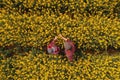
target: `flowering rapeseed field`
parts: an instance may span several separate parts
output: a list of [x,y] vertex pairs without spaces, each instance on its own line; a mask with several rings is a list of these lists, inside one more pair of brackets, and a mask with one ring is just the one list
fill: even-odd
[[32,55],[30,51],[28,56],[15,56],[5,59],[0,58],[0,80],[37,80],[51,80],[55,79],[62,80],[87,80],[89,79],[94,80],[98,79],[99,80],[101,79],[106,80],[119,80],[120,78],[120,55],[112,55],[114,56],[106,55],[102,55],[104,54],[98,55],[85,55],[84,57],[76,56],[75,56],[77,60],[71,63],[63,56],[59,55],[38,54],[35,55],[37,56]]
[[[3,0],[2,2],[4,6],[1,9],[0,14],[1,12],[0,19],[0,38],[1,36],[0,42],[0,46],[14,46],[14,45],[26,47],[36,47],[42,50],[56,35],[61,34],[66,37],[68,37],[74,41],[78,48],[84,49],[101,50],[106,50],[110,47],[112,47],[116,49],[120,48],[120,24],[119,17],[117,17],[119,14],[119,1],[117,0],[112,1],[110,0],[101,0],[103,1],[97,0],[90,0],[92,1],[86,0],[67,0],[69,1],[63,0],[64,1],[58,0],[53,0],[55,1],[49,0],[11,0]],[[62,46],[61,43],[62,45],[61,39],[59,42],[58,40],[58,45]]]
[[[91,79],[94,80],[98,79],[98,80],[102,79],[107,80],[120,80],[120,54],[111,56],[103,54],[97,55],[88,55],[80,56],[81,54],[80,49],[83,53],[85,52],[90,53],[88,52],[95,53],[100,53],[100,51],[107,51],[113,49],[120,50],[120,1],[118,0],[0,0],[0,80],[52,80],[56,79],[61,80],[87,80]],[[62,34],[63,36],[68,37],[74,42],[77,50],[75,53],[75,61],[71,63],[67,61],[66,57],[63,55],[51,55],[45,54],[46,47],[53,38],[58,34]],[[56,43],[63,51],[63,43],[60,38]],[[17,55],[20,54],[21,56]],[[113,54],[115,53],[110,53]]]

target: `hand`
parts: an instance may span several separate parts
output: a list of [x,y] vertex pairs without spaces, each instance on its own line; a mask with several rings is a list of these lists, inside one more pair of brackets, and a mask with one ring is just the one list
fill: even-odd
[[55,36],[54,40],[58,40],[56,39],[59,37]]
[[59,33],[59,37],[60,37],[64,40],[66,41],[68,39],[64,37],[60,34]]
[[62,38],[63,38],[63,37],[60,33],[58,36]]

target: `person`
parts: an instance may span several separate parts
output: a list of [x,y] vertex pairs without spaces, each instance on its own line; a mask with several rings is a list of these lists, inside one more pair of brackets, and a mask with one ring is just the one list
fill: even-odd
[[49,43],[51,44],[48,44],[47,49],[48,53],[54,54],[58,54],[60,52],[60,48],[59,47],[55,45],[55,43],[58,37],[57,36],[53,39],[54,40]]
[[60,34],[59,37],[61,37],[64,41],[64,43],[65,53],[69,61],[72,62],[73,60],[73,58],[75,50],[75,46],[73,42],[71,40],[64,37]]

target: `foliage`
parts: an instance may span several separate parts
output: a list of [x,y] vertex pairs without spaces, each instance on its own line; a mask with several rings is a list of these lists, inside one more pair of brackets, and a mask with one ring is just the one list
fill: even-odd
[[77,13],[76,12],[80,14],[84,14],[88,16],[91,15],[95,15],[101,13],[103,14],[101,15],[106,15],[108,16],[115,15],[117,14],[118,16],[120,12],[119,7],[120,9],[120,1],[116,0],[100,0],[102,1],[98,0],[1,0],[1,5],[0,3],[1,8],[5,8],[9,13],[17,12],[21,14],[24,13],[35,13],[39,15],[42,15],[47,13],[45,12],[49,12],[49,14],[53,14],[52,13],[56,15],[60,15],[61,13],[64,14],[64,13],[73,14],[73,15]]
[[103,79],[107,80],[109,79],[116,80],[120,79],[120,57],[119,55],[115,55],[111,56],[103,54],[101,55],[85,55],[85,57],[83,57],[75,56],[77,60],[71,63],[66,60],[68,59],[60,55],[56,55],[40,54],[36,54],[36,56],[34,56],[30,53],[32,53],[31,51],[28,53],[24,53],[29,55],[27,56],[14,56],[6,59],[2,58],[1,57],[0,64],[0,79],[4,80],[20,80],[25,79],[25,80],[29,79],[38,80],[44,79],[42,80],[54,79],[58,79],[62,80],[67,79],[78,79],[76,80],[85,79]]
[[[0,80],[21,80],[23,79],[27,80],[31,79],[35,80],[48,79],[58,79],[62,80],[67,79],[75,79],[79,80],[84,79],[86,80],[91,79],[95,80],[98,79],[112,80],[116,79],[120,79],[120,58],[119,54],[117,55],[110,56],[102,54],[94,56],[92,55],[85,55],[81,57],[80,54],[79,49],[86,50],[89,54],[89,50],[95,51],[106,50],[110,48],[120,49],[120,11],[120,0],[0,0]],[[61,55],[51,55],[45,54],[45,50],[47,45],[57,34],[62,34],[62,35],[71,39],[75,44],[78,51],[75,54],[75,61],[71,63],[66,60],[68,59]],[[61,39],[57,40],[57,44],[63,49],[63,43]],[[19,54],[23,56],[16,56],[16,54]],[[11,56],[13,57],[8,57]]]
[[[29,46],[38,47],[42,48],[42,47],[47,45],[54,37],[55,36],[61,33],[63,35],[73,40],[78,47],[78,48],[82,47],[80,48],[93,49],[91,48],[98,49],[104,49],[110,46],[112,46],[117,49],[118,48],[120,47],[120,26],[119,28],[120,22],[116,19],[112,19],[112,20],[105,17],[96,16],[92,17],[81,18],[76,16],[77,19],[69,19],[71,18],[67,15],[65,15],[65,14],[58,17],[57,17],[54,15],[50,16],[46,15],[42,16],[32,15],[34,16],[29,16],[25,14],[21,15],[16,15],[18,14],[12,15],[14,14],[6,15],[2,14],[1,17],[0,38],[1,36],[0,42],[0,46],[8,46],[15,45],[20,46],[18,45],[25,46]],[[61,40],[57,43],[62,44],[61,41]]]
[[[112,47],[116,49],[120,49],[120,22],[118,18],[115,13],[119,13],[119,1],[117,0],[111,1],[113,0],[101,0],[103,1],[95,0],[66,0],[68,1],[60,0],[53,0],[55,1],[49,0],[1,0],[2,4],[4,4],[5,5],[1,7],[0,24],[0,50],[6,50],[6,47],[9,47],[10,49],[14,49],[14,51],[19,51],[20,48],[28,48],[28,51],[32,49],[32,48],[36,48],[42,50],[46,47],[46,46],[56,35],[61,34],[66,37],[68,37],[72,40],[73,40],[76,45],[77,48],[85,50],[89,49],[90,50],[107,50],[107,48]],[[63,48],[62,41],[63,40],[58,40],[57,44]],[[18,47],[18,49],[15,48]],[[116,11],[118,12],[113,12]]]

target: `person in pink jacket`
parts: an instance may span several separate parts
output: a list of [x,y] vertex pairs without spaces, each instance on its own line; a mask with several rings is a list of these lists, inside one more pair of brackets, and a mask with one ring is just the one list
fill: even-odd
[[48,53],[54,54],[58,54],[60,52],[60,48],[59,47],[55,45],[55,40],[56,42],[57,38],[56,36],[53,40],[53,41],[50,42],[50,44],[48,44],[47,49]]
[[65,53],[69,61],[72,62],[73,60],[73,58],[75,50],[75,46],[73,42],[71,40],[64,37],[60,34],[59,36],[64,40],[64,43]]

